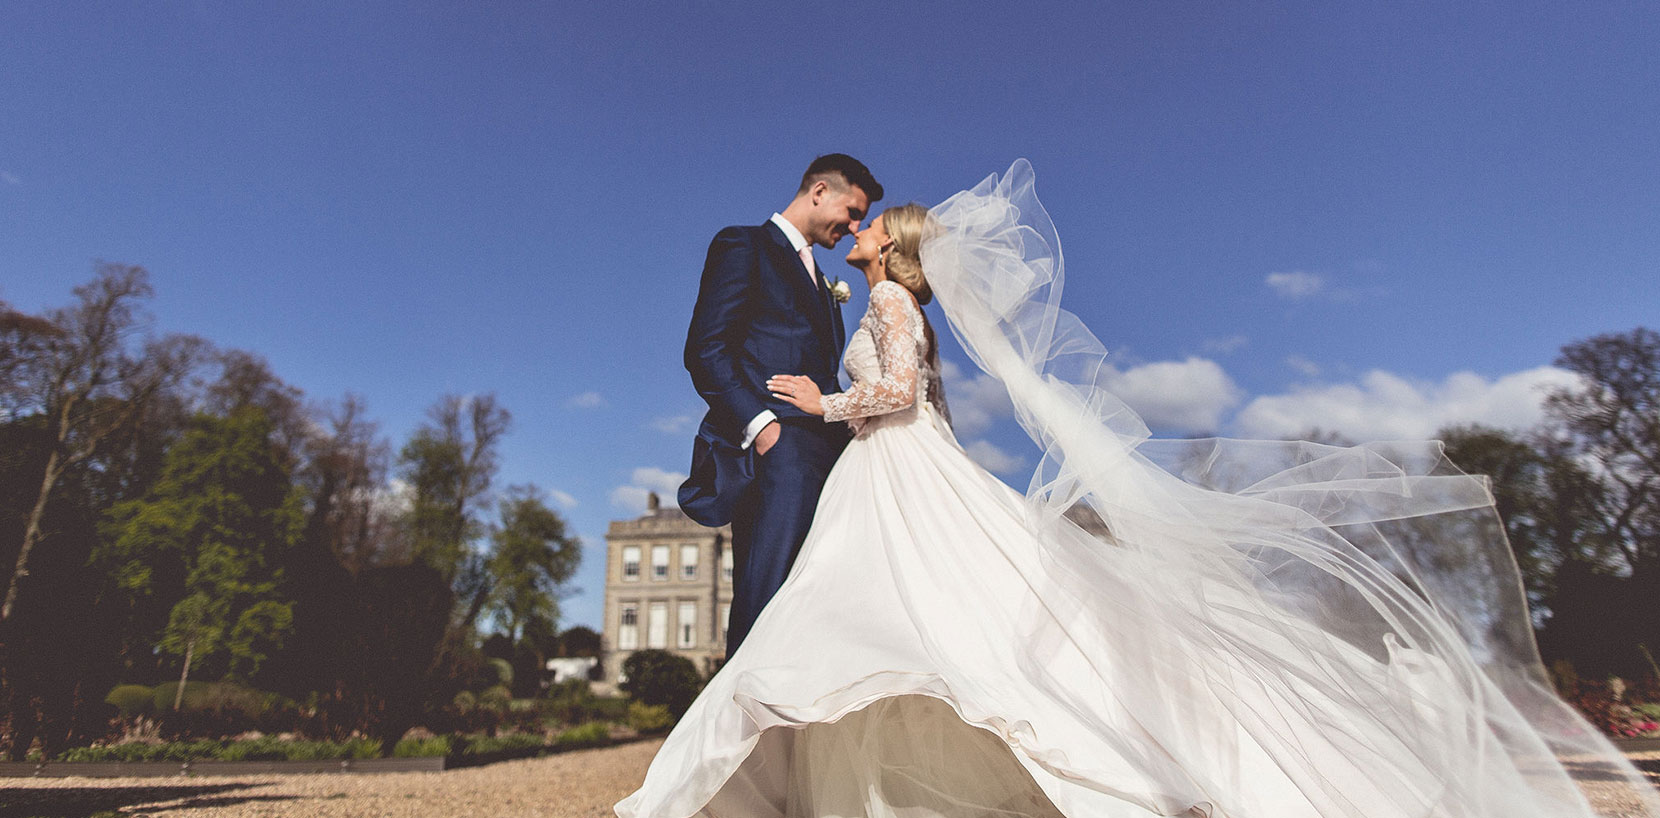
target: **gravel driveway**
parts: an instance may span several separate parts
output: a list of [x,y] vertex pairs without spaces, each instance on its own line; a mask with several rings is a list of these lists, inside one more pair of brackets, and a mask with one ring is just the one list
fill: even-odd
[[661,739],[436,773],[347,774],[146,779],[102,779],[80,778],[0,780],[0,818],[108,818],[130,815],[206,818],[371,818],[409,816],[424,818],[595,818],[612,815],[611,806],[638,786]]
[[[611,805],[637,787],[661,739],[620,746],[437,773],[352,774],[153,779],[0,779],[0,818],[114,818],[118,816],[190,816],[194,818],[358,818],[410,816],[425,818],[600,818],[612,815]],[[1622,818],[1636,815],[1631,799],[1612,783],[1590,780],[1583,784],[1606,816]],[[1631,755],[1653,781],[1660,786],[1660,751]]]

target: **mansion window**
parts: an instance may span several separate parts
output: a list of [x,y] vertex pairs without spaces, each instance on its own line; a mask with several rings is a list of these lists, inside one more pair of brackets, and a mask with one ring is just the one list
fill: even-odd
[[648,624],[647,647],[655,649],[668,648],[668,613],[667,602],[658,601],[649,603],[648,614]]
[[622,550],[622,578],[626,581],[638,581],[640,573],[641,550],[639,546],[625,546]]
[[722,604],[720,607],[720,618],[719,622],[720,630],[720,640],[722,644],[726,643],[729,620],[730,604]]
[[682,580],[696,580],[698,572],[699,548],[696,544],[683,544],[680,548],[680,567]]
[[667,581],[669,576],[670,549],[668,545],[654,545],[652,549],[652,581]]
[[683,601],[679,603],[678,618],[678,648],[692,648],[696,646],[696,603],[691,601]]
[[733,580],[734,563],[734,559],[732,550],[729,545],[722,549],[722,580],[729,583]]
[[617,646],[619,650],[633,650],[638,648],[638,605],[634,603],[623,603],[621,606],[620,623]]

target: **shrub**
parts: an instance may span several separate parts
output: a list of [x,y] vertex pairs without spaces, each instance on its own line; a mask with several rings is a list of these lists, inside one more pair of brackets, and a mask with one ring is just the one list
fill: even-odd
[[592,722],[565,731],[558,735],[554,742],[555,746],[563,748],[572,748],[598,746],[609,742],[610,734],[608,725],[598,722]]
[[129,719],[146,714],[154,708],[154,691],[150,687],[139,685],[118,685],[109,692],[104,701],[118,709],[122,718]]
[[[185,685],[185,692],[179,710],[202,710],[209,683],[192,680]],[[153,691],[154,712],[163,713],[174,710],[174,705],[179,685],[175,682],[167,682],[156,686]]]
[[639,732],[648,734],[664,731],[673,725],[675,720],[667,707],[662,705],[647,705],[641,702],[631,702],[627,714],[627,724]]
[[470,691],[464,690],[456,694],[452,701],[452,705],[457,712],[462,715],[466,715],[470,713],[478,706],[478,697]]
[[126,743],[122,744],[72,748],[60,754],[59,760],[71,762],[94,761],[141,761],[152,760],[153,750],[164,745],[157,745],[145,743]]
[[618,722],[625,721],[629,710],[633,702],[624,697],[595,697],[591,705],[592,710],[588,718],[595,720]]
[[504,685],[497,685],[486,690],[480,695],[478,700],[480,708],[499,714],[506,713],[511,705],[512,697],[510,689]]
[[511,661],[501,658],[488,659],[487,665],[493,672],[494,684],[511,688],[514,680],[514,672]]
[[281,746],[283,742],[276,738],[267,736],[257,739],[232,742],[224,748],[219,757],[228,761],[247,761],[282,760],[288,757]]
[[499,736],[481,736],[470,738],[462,755],[477,756],[512,751],[522,751],[542,748],[546,745],[542,736],[522,733],[515,733]]
[[688,659],[664,650],[650,649],[634,652],[623,662],[622,671],[628,680],[621,685],[622,690],[636,700],[649,705],[664,705],[677,718],[686,711],[702,687],[703,681],[694,664]]
[[317,760],[376,758],[380,755],[381,744],[378,740],[362,738],[341,742],[315,741],[285,741],[270,736],[256,739],[228,742],[210,739],[161,743],[128,743],[112,745],[74,748],[59,755],[61,761],[164,761],[177,762],[207,760],[244,761]]
[[453,743],[450,736],[434,736],[429,738],[408,738],[400,740],[394,747],[393,756],[399,758],[406,758],[448,756],[452,754]]
[[152,716],[158,720],[160,733],[169,738],[234,735],[252,730],[265,733],[291,732],[305,720],[298,705],[280,695],[226,682],[191,682],[186,685],[181,708],[173,710],[174,695],[179,688],[175,681],[154,687]]
[[605,703],[593,694],[588,681],[580,679],[573,679],[551,686],[543,703],[543,713],[550,720],[565,724],[577,724],[598,720],[617,720],[618,717],[601,712],[605,707]]

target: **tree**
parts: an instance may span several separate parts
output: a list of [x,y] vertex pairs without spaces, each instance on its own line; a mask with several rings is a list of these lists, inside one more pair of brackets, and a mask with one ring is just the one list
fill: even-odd
[[0,362],[9,377],[2,386],[8,411],[37,412],[45,416],[52,445],[41,472],[0,613],[0,624],[11,618],[35,548],[46,534],[42,526],[50,498],[68,471],[97,453],[108,441],[140,418],[150,401],[186,376],[204,347],[198,339],[175,335],[145,342],[137,355],[131,350],[130,338],[144,328],[135,303],[152,294],[146,271],[141,267],[100,263],[95,280],[73,290],[79,303],[32,322],[10,313]]
[[562,656],[571,657],[600,657],[602,641],[600,634],[591,629],[584,626],[576,626],[564,631],[560,636],[560,652]]
[[558,621],[558,596],[560,589],[573,575],[581,559],[580,540],[566,534],[564,520],[541,500],[539,491],[533,486],[513,486],[500,503],[500,524],[492,534],[494,548],[486,564],[492,583],[490,608],[510,639],[517,643],[523,635],[524,624],[534,619],[552,623]]
[[430,565],[456,586],[458,597],[468,605],[459,622],[463,629],[471,627],[488,601],[489,585],[483,558],[472,545],[484,531],[477,509],[485,501],[497,468],[496,447],[510,424],[511,414],[489,394],[469,399],[452,395],[443,397],[429,412],[429,423],[419,427],[399,455],[404,474],[413,491],[407,522],[415,559]]
[[340,405],[325,412],[330,434],[311,437],[306,478],[312,494],[306,541],[319,547],[354,575],[373,563],[393,560],[392,512],[385,489],[390,447],[379,436],[378,425],[366,418],[367,408],[360,396],[348,395]]
[[1437,436],[1444,442],[1447,457],[1465,473],[1488,476],[1495,501],[1495,508],[1501,519],[1531,603],[1538,605],[1550,590],[1552,577],[1562,556],[1553,549],[1556,544],[1550,534],[1555,499],[1550,492],[1549,471],[1552,465],[1545,455],[1526,438],[1505,430],[1478,425],[1464,425],[1442,429]]
[[271,438],[273,428],[261,409],[248,405],[225,417],[199,415],[190,431],[168,453],[161,477],[144,498],[116,505],[109,513],[112,541],[100,556],[122,590],[135,597],[155,597],[170,610],[157,645],[163,651],[181,657],[181,685],[194,667],[218,658],[221,671],[243,679],[257,675],[269,653],[280,646],[292,623],[291,605],[277,594],[281,560],[300,534],[300,498]]
[[1596,503],[1603,524],[1602,539],[1610,548],[1611,566],[1645,581],[1660,570],[1660,333],[1640,327],[1629,332],[1600,335],[1565,346],[1555,363],[1581,376],[1580,386],[1555,390],[1547,399],[1545,408],[1566,434],[1565,444],[1595,466],[1594,476],[1601,487]]
[[1641,327],[1629,332],[1600,335],[1564,346],[1556,363],[1580,376],[1577,385],[1556,390],[1546,399],[1547,421],[1534,443],[1544,461],[1544,506],[1539,513],[1540,541],[1548,541],[1557,561],[1543,604],[1548,613],[1538,639],[1546,658],[1568,658],[1581,672],[1644,676],[1653,672],[1644,650],[1660,643],[1660,609],[1652,603],[1660,588],[1660,334]]
[[337,718],[354,725],[342,686],[358,649],[345,623],[357,622],[354,586],[367,573],[393,556],[394,515],[385,486],[388,451],[359,398],[348,396],[342,404],[323,412],[323,427],[305,438],[302,451],[307,455],[296,474],[297,488],[308,496],[304,532],[284,562],[281,595],[292,603],[293,624],[280,659],[271,661],[266,677],[273,689],[298,699],[319,691],[319,709],[328,711],[322,720],[331,726]]

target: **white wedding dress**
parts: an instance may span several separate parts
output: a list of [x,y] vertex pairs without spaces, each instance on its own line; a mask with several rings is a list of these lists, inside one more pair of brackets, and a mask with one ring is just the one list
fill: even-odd
[[[1212,816],[1219,818],[1594,816],[1569,770],[1628,783],[1627,815],[1660,816],[1655,800],[1623,757],[1544,687],[1512,563],[1483,481],[1450,470],[1433,442],[1344,447],[1281,441],[1151,441],[1130,410],[1099,388],[1100,343],[1059,306],[1060,250],[1022,164],[936,207],[922,262],[956,335],[975,361],[1009,387],[1019,419],[1045,451],[1026,497],[975,465],[952,435],[920,308],[898,284],[880,282],[843,359],[854,386],[824,400],[828,419],[853,418],[857,433],[828,477],[811,531],[789,576],[740,649],[708,685],[666,740],[640,789],[615,807],[618,816],[661,818],[903,818]],[[1111,533],[1089,533],[1061,512],[1084,504]]]

